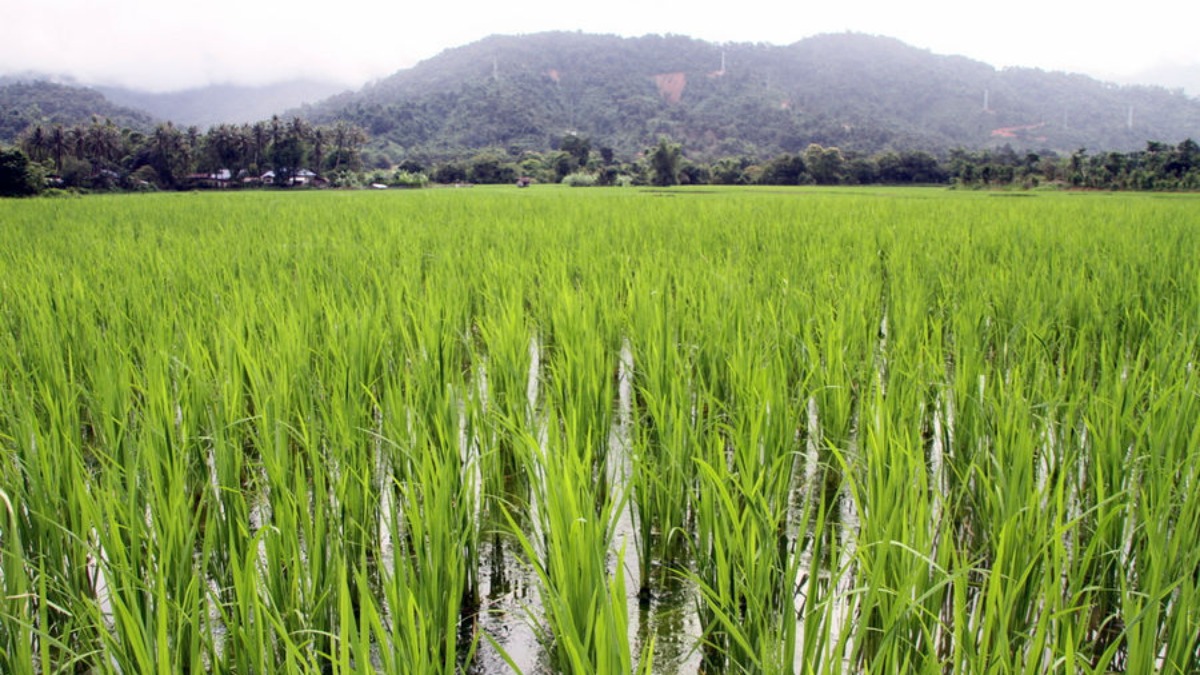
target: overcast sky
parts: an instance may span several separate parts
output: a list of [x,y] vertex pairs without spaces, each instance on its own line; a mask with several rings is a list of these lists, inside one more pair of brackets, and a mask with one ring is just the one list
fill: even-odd
[[219,83],[259,84],[299,77],[323,79],[356,86],[487,35],[569,30],[634,36],[650,33],[680,34],[720,42],[764,42],[784,45],[818,33],[850,31],[890,36],[939,54],[960,54],[998,66],[1026,66],[1087,73],[1104,79],[1184,86],[1183,80],[1150,82],[1145,74],[1152,70],[1200,72],[1200,49],[1193,37],[1200,11],[1194,0],[1124,2],[1120,12],[1092,0],[1009,0],[982,4],[955,0],[828,0],[817,3],[792,0],[665,3],[652,0],[449,0],[361,0],[314,2],[295,0],[0,0],[0,74],[31,71],[68,74],[85,83],[118,84],[162,91]]

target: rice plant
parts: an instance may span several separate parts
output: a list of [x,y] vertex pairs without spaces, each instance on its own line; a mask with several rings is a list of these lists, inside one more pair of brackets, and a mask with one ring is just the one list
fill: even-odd
[[1199,294],[1194,196],[1045,194],[1017,201],[936,190],[543,190],[178,194],[0,202],[0,669],[4,672],[658,672],[1194,672],[1200,669],[1200,500],[1197,496]]

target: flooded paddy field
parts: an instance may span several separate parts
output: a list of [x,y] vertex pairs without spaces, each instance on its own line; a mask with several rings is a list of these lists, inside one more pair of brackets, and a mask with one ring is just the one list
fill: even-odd
[[0,202],[0,673],[538,673],[1195,672],[1200,669],[1200,384],[1200,199],[1088,194],[1007,199],[937,190],[752,190],[652,192],[548,189],[363,193],[178,194]]

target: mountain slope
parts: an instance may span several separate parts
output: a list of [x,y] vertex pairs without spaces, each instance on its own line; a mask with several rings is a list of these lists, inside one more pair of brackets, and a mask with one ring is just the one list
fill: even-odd
[[1149,139],[1179,140],[1200,135],[1200,101],[1158,87],[1118,87],[1082,76],[1025,69],[999,69],[961,57],[935,55],[889,38],[850,34],[816,36],[785,47],[756,44],[717,45],[679,36],[618,37],[575,33],[544,33],[526,36],[496,36],[453,49],[356,92],[340,95],[299,111],[317,122],[350,121],[365,127],[395,160],[405,156],[445,157],[489,146],[515,151],[548,149],[566,134],[577,133],[631,156],[664,134],[680,141],[693,157],[796,152],[813,142],[864,152],[916,148],[932,150],[997,145],[1068,151],[1084,146],[1094,150],[1133,150]]
[[93,116],[110,120],[117,126],[145,131],[150,129],[155,121],[151,115],[143,111],[115,104],[99,92],[92,89],[43,81],[0,81],[0,142],[13,143],[25,128],[33,124],[53,125],[60,124],[64,126],[89,123]]

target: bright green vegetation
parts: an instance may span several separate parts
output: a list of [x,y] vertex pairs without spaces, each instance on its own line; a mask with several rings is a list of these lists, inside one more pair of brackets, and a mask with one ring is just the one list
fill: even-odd
[[[0,672],[449,673],[511,665],[567,673],[689,672],[1180,673],[1200,671],[1200,264],[1196,198],[1087,195],[996,196],[925,191],[652,192],[484,189],[392,193],[182,194],[0,202]],[[530,658],[512,636],[524,625],[543,646]]]

